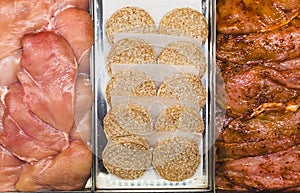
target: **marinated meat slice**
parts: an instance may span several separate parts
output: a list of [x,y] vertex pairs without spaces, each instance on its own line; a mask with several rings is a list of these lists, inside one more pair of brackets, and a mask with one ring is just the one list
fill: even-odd
[[22,47],[21,42],[21,38],[26,34],[35,32],[45,30],[51,19],[56,8],[54,0],[30,0],[32,1],[24,0],[0,0],[0,43],[0,60],[5,57],[9,56],[15,51]]
[[276,138],[263,140],[259,141],[251,142],[236,143],[216,142],[218,161],[223,161],[232,159],[236,159],[246,157],[256,156],[263,155],[271,153],[275,153],[289,148],[294,146],[300,144],[300,134],[296,135],[288,136],[281,137],[283,136],[279,136]]
[[293,135],[299,136],[300,132],[300,109],[295,112],[287,111],[288,112],[282,111],[268,111],[264,112],[257,116],[244,120],[240,117],[230,122],[228,126],[223,130],[222,135],[223,140],[228,143],[234,143],[255,142],[263,140],[274,139],[278,137],[284,137],[295,136]]
[[83,142],[79,141],[73,141],[68,148],[63,151],[55,157],[49,157],[39,161],[32,164],[28,163],[24,167],[24,168],[16,185],[16,189],[19,191],[23,191],[30,192],[34,191],[51,190],[63,190],[67,191],[72,190],[80,190],[84,188],[85,184],[90,176],[92,161],[92,152]]
[[217,39],[217,44],[216,57],[223,61],[236,63],[241,64],[255,64],[265,62],[276,62],[288,60],[296,58],[300,56],[300,23],[299,19],[295,19],[288,24],[278,29],[269,32],[261,33],[255,33],[240,35],[234,35],[218,34]]
[[[227,113],[233,116],[240,116],[248,112],[251,112],[262,104],[265,103],[286,103],[290,101],[295,100],[299,97],[300,91],[299,89],[293,89],[287,88],[283,81],[283,84],[277,81],[278,80],[274,81],[272,77],[270,79],[270,72],[274,71],[271,69],[266,69],[266,67],[256,66],[249,70],[243,71],[238,71],[231,74],[225,78],[226,104]],[[279,79],[280,77],[276,78]]]
[[0,86],[8,86],[13,83],[18,81],[17,78],[17,74],[21,69],[20,62],[21,64],[21,59],[22,51],[20,50],[16,50],[16,51],[11,53],[11,55],[0,60],[0,70],[1,74],[0,79]]
[[241,159],[225,162],[222,168],[223,173],[229,180],[235,184],[252,189],[269,191],[280,190],[290,188],[298,187],[300,184],[300,166],[299,162],[300,158],[300,146],[298,145],[286,150],[271,154],[253,157],[241,158]]
[[[300,89],[300,57],[298,58],[297,58],[280,62],[268,62],[258,63],[257,66],[260,66],[259,68],[263,71],[263,75],[271,79],[276,82],[280,83],[284,85],[288,88],[296,89]],[[227,79],[229,79],[232,74],[236,74],[240,71],[244,71],[249,70],[254,66],[255,66],[257,65],[242,64],[238,64],[229,62],[224,62],[220,60],[217,60],[217,64],[222,78],[218,77],[220,81],[219,80],[219,84],[223,84]]]
[[58,8],[61,10],[65,8],[74,7],[81,9],[88,10],[89,6],[89,0],[56,0],[57,5],[58,3]]
[[[79,71],[82,72],[89,73],[89,69],[90,63],[89,64],[90,54],[90,49],[94,43],[93,28],[93,23],[89,13],[87,11],[74,8],[70,8],[60,12],[55,18],[55,28],[56,32],[64,37],[74,51],[77,61],[79,65]],[[70,18],[72,18],[72,22],[70,22]]]
[[18,180],[23,168],[24,162],[21,161],[10,152],[1,145],[0,146],[0,189],[2,192],[11,191],[15,191],[15,185]]
[[263,0],[218,0],[216,8],[217,20],[217,30],[222,33],[229,34],[242,34],[256,32],[262,32],[269,31],[273,30],[290,22],[294,18],[298,15],[300,5],[298,0]]
[[61,36],[57,35],[53,32],[39,32],[41,33],[27,35],[22,39],[23,49],[23,54],[21,63],[23,70],[18,74],[18,78],[24,89],[25,94],[24,101],[31,111],[35,114],[42,120],[51,125],[55,128],[64,132],[69,132],[72,127],[74,119],[74,100],[75,84],[77,73],[77,66],[73,52],[69,45]]
[[6,107],[3,118],[3,129],[0,134],[1,143],[9,150],[20,159],[29,162],[36,161],[44,158],[48,156],[53,156],[58,154],[64,149],[68,147],[69,143],[69,139],[68,134],[60,131],[43,122],[34,114],[30,110],[24,102],[24,92],[22,87],[19,83],[15,83],[9,87],[9,92],[5,96],[5,105]]
[[[246,191],[247,189],[238,185],[234,184],[230,181],[227,178],[223,173],[222,171],[218,170],[216,171],[215,182],[217,190],[230,191],[234,190],[235,191]],[[223,192],[226,193],[228,192]],[[229,191],[228,193],[230,193]]]

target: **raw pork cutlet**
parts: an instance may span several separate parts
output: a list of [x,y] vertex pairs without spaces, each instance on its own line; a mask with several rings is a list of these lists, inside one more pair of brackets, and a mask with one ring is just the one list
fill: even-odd
[[23,162],[16,157],[9,151],[1,145],[0,146],[0,190],[4,192],[5,191],[9,192],[10,191],[15,191],[15,185],[17,181],[18,180],[23,168],[24,162]]
[[93,98],[94,100],[92,86],[91,84],[89,75],[84,73],[81,73],[77,75],[76,84],[74,106],[74,124],[72,129],[70,133],[70,136],[72,140],[76,139],[78,140],[82,140],[88,144],[89,144],[91,140],[92,124],[91,117],[92,119],[91,111],[92,113]]
[[62,152],[55,157],[49,157],[38,161],[33,163],[26,163],[21,174],[19,179],[15,186],[18,191],[26,192],[30,192],[48,190],[79,190],[83,189],[90,175],[92,163],[92,153],[84,143],[76,140],[71,142],[70,146],[62,151]]
[[0,86],[9,86],[9,85],[18,81],[17,77],[17,73],[21,70],[20,63],[21,62],[22,50],[20,49],[13,52],[12,52],[10,56],[3,58],[0,61],[0,70],[1,74],[0,79]]
[[278,29],[269,32],[261,33],[254,33],[241,35],[223,34],[218,34],[217,39],[217,44],[216,57],[223,61],[236,63],[241,64],[253,64],[265,62],[276,62],[288,60],[296,58],[300,56],[300,19],[295,19],[288,24]]
[[242,115],[246,113],[250,113],[256,108],[265,103],[287,103],[291,101],[295,100],[299,97],[300,93],[300,89],[294,89],[288,88],[282,83],[277,80],[274,82],[273,78],[269,78],[270,71],[275,71],[267,67],[261,66],[256,66],[248,70],[239,70],[228,72],[227,77],[225,77],[226,105],[226,109],[227,113],[234,117]]
[[77,8],[78,9],[82,9],[88,11],[89,7],[89,0],[56,0],[56,4],[57,2],[58,9],[62,10],[66,8],[73,7]]
[[246,188],[258,190],[272,191],[279,190],[296,187],[300,186],[300,167],[299,163],[300,157],[300,145],[298,145],[282,151],[272,154],[264,155],[260,156],[243,158],[236,160],[225,162],[221,168],[225,176],[232,182]]
[[68,133],[72,127],[74,119],[74,100],[75,84],[77,73],[77,65],[75,57],[71,48],[65,40],[61,36],[57,35],[53,32],[39,32],[41,33],[27,35],[22,39],[23,53],[21,64],[23,70],[18,74],[18,78],[24,89],[24,102],[34,114],[38,116],[42,120],[57,129]]
[[21,40],[25,34],[37,32],[45,29],[54,13],[56,8],[54,0],[33,0],[29,1],[25,0],[17,0],[13,1],[9,0],[1,0],[0,3],[0,43],[0,60],[5,57],[10,56],[15,50],[22,49]]
[[34,114],[30,110],[24,101],[25,96],[24,91],[20,83],[15,83],[9,87],[9,92],[5,96],[5,105],[6,107],[3,118],[3,129],[0,134],[1,139],[1,143],[15,155],[20,159],[29,162],[36,161],[46,157],[56,155],[69,145],[69,139],[68,134],[60,131],[47,124],[41,120]]
[[226,34],[242,34],[256,32],[261,32],[270,31],[282,26],[288,23],[297,16],[299,11],[300,5],[298,0],[266,0],[262,1],[240,0],[218,0],[216,7],[217,29],[220,32]]
[[[90,69],[90,49],[94,42],[94,31],[92,18],[88,12],[84,10],[73,8],[69,8],[59,12],[54,19],[55,27],[55,31],[59,34],[64,37],[64,38],[69,44],[73,50],[76,57],[79,68],[79,72],[89,73]],[[70,22],[70,18],[73,20]]]

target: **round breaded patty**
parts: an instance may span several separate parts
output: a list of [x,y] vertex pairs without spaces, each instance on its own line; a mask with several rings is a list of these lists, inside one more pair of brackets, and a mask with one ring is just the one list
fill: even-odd
[[116,64],[140,64],[151,63],[155,64],[156,62],[156,54],[152,46],[144,40],[136,38],[126,38],[119,41],[115,44],[114,44],[109,53],[106,60],[107,68],[110,75],[112,75],[111,65],[115,63]]
[[124,71],[120,72],[112,77],[108,83],[106,89],[106,96],[108,104],[111,105],[111,97],[114,96],[155,96],[156,94],[156,89],[155,84],[144,72],[135,70],[136,71],[132,71],[128,70],[129,71]]
[[189,36],[191,37],[201,39],[203,45],[208,37],[208,24],[203,14],[196,10],[191,8],[176,8],[165,15],[160,22],[159,29],[159,33],[162,34],[174,35],[185,36]]
[[155,127],[157,131],[182,131],[194,133],[203,133],[204,129],[204,123],[200,113],[193,109],[193,108],[182,105],[172,105],[161,112],[157,120],[156,119]]
[[117,137],[129,135],[145,135],[153,132],[154,131],[151,114],[147,109],[140,105],[134,104],[121,104],[111,108],[107,114],[104,119],[104,131],[108,139],[113,139]]
[[192,104],[197,105],[201,108],[203,107],[206,101],[206,91],[201,81],[198,76],[186,73],[176,73],[166,78],[161,84],[158,90],[158,91],[157,95],[160,97],[177,99],[181,102],[187,102]]
[[199,76],[202,77],[204,74],[206,70],[206,59],[205,55],[200,47],[195,44],[191,42],[185,41],[181,41],[177,42],[173,42],[164,47],[161,52],[157,59],[158,64],[168,64],[177,65],[188,66],[192,66],[196,67],[199,72]]
[[102,154],[103,165],[107,169],[109,173],[113,174],[118,177],[123,179],[130,180],[136,179],[140,177],[147,171],[151,164],[152,155],[149,144],[145,139],[135,136],[131,135],[131,136],[116,137],[113,141],[108,142]]
[[182,181],[191,177],[194,175],[200,163],[200,153],[199,148],[196,143],[191,140],[187,138],[180,137],[176,137],[159,142],[156,146],[153,152],[153,159],[152,163],[155,170],[162,178],[171,181]]
[[137,7],[128,6],[120,9],[113,13],[106,22],[106,29],[105,27],[107,37],[110,43],[113,44],[114,42],[114,34],[117,33],[123,32],[142,33],[156,33],[156,29],[154,20],[153,19],[148,12],[141,8]]

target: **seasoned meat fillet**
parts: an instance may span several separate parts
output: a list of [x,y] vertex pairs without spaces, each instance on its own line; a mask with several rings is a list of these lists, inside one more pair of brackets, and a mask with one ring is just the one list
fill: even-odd
[[280,136],[277,138],[263,140],[261,141],[237,143],[233,143],[219,142],[221,141],[216,142],[217,151],[218,157],[217,161],[222,161],[241,158],[246,157],[256,156],[263,155],[271,153],[276,153],[276,152],[284,150],[294,146],[298,144],[300,144],[300,134],[296,134],[298,135],[286,136]]
[[231,34],[242,34],[254,32],[261,32],[270,31],[275,29],[286,24],[298,15],[300,5],[298,0],[217,0],[217,7],[216,11],[217,15],[217,30],[222,33]]
[[239,71],[243,71],[250,70],[252,67],[257,66],[262,66],[257,68],[259,68],[263,70],[263,74],[274,81],[278,82],[282,84],[288,88],[296,89],[300,89],[300,57],[298,58],[297,58],[280,62],[267,62],[259,63],[254,65],[252,64],[240,64],[228,62],[220,61],[222,60],[217,60],[217,64],[220,71],[218,79],[218,84],[221,84],[218,86],[220,86],[225,82],[219,82],[221,81],[230,79],[230,76],[239,72]]
[[225,79],[226,105],[227,113],[233,116],[239,116],[252,111],[256,108],[265,103],[286,103],[295,100],[299,97],[300,93],[300,89],[295,89],[287,88],[285,85],[284,78],[280,83],[280,79],[276,80],[277,77],[270,77],[271,73],[269,72],[273,72],[280,73],[273,69],[266,67],[261,66],[257,66],[248,70],[244,70],[233,72],[234,71],[229,72],[230,74]]
[[296,187],[300,186],[300,166],[299,162],[300,158],[300,145],[297,145],[286,150],[271,154],[253,157],[241,158],[241,159],[225,162],[222,168],[224,175],[232,182],[241,186],[246,187],[250,189],[263,190],[279,190]]
[[271,62],[282,61],[299,57],[300,55],[300,23],[299,19],[294,19],[293,21],[286,25],[278,29],[269,32],[261,33],[254,33],[241,35],[223,34],[218,34],[217,39],[217,49],[216,54],[217,58],[223,61],[232,62],[240,64],[255,64],[263,62]]
[[247,120],[243,120],[243,118],[238,118],[231,121],[227,127],[223,130],[222,135],[222,139],[226,142],[230,143],[234,143],[255,142],[264,140],[273,139],[279,137],[287,137],[300,134],[300,110],[295,112],[287,111],[289,112],[282,111],[278,111],[266,111],[255,117],[253,117]]

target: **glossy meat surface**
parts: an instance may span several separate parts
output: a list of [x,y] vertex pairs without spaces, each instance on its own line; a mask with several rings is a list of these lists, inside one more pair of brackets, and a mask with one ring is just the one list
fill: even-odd
[[223,130],[222,134],[222,138],[225,142],[232,143],[255,142],[263,140],[272,139],[279,137],[287,137],[297,135],[297,137],[300,133],[300,110],[293,112],[288,111],[288,112],[283,111],[268,111],[264,112],[257,116],[253,117],[249,119],[243,120],[243,118],[238,118],[231,121],[227,127]]
[[83,142],[79,141],[73,141],[67,149],[63,150],[60,154],[55,157],[49,157],[32,164],[28,163],[24,166],[24,168],[16,185],[16,189],[19,191],[29,191],[27,192],[46,190],[79,190],[84,188],[84,186],[90,175],[92,162],[92,153]]
[[275,29],[286,24],[298,15],[300,5],[298,0],[218,0],[216,9],[217,19],[217,30],[222,33],[229,34],[242,34],[256,32],[261,32],[270,31]]
[[20,50],[16,50],[16,51],[11,53],[11,55],[0,60],[0,70],[1,74],[0,79],[0,86],[7,86],[13,83],[18,81],[17,78],[17,74],[21,69],[21,65],[20,67],[22,51],[20,48]]
[[79,9],[81,9],[88,10],[89,6],[89,0],[56,0],[57,5],[58,3],[58,8],[62,10],[62,9],[71,7],[75,7]]
[[252,112],[256,108],[265,103],[286,103],[290,101],[295,100],[300,96],[300,90],[298,89],[287,88],[286,86],[277,80],[271,77],[272,72],[277,72],[267,67],[257,66],[245,71],[244,70],[233,72],[231,71],[229,75],[225,79],[226,103],[227,114],[228,113],[233,116],[240,116],[248,112]]
[[[70,9],[63,10],[56,15],[55,20],[55,31],[59,34],[64,37],[69,44],[73,50],[80,68],[80,71],[83,72],[89,73],[89,64],[90,54],[89,50],[94,42],[94,38],[93,33],[94,32],[93,23],[90,15],[87,11],[74,8],[68,8]],[[70,18],[72,18],[72,22],[70,22]]]
[[0,146],[0,190],[3,191],[15,191],[15,184],[17,181],[22,171],[24,162],[21,161],[5,148],[1,145]]
[[65,148],[68,147],[69,143],[68,135],[54,128],[40,120],[35,114],[33,114],[24,102],[24,92],[22,87],[19,83],[15,83],[9,87],[9,92],[6,94],[5,99],[6,111],[5,109],[3,120],[3,129],[0,134],[1,139],[1,143],[12,152],[20,159],[29,162],[36,161],[44,158],[48,156],[52,156],[56,155]]
[[300,23],[299,19],[294,19],[293,21],[279,29],[268,32],[262,33],[254,33],[241,35],[223,34],[218,34],[217,40],[217,44],[216,57],[222,61],[238,63],[239,64],[255,64],[263,62],[276,62],[288,60],[296,58],[300,56]]
[[25,36],[22,41],[23,47],[23,54],[21,63],[23,70],[18,74],[18,78],[24,89],[25,94],[24,99],[25,104],[28,105],[29,109],[41,119],[55,128],[64,132],[69,132],[72,128],[74,116],[74,100],[75,84],[77,73],[77,66],[74,55],[72,50],[65,40],[61,37],[52,32],[43,32]]
[[298,145],[288,149],[272,154],[265,155],[253,157],[249,157],[236,160],[232,161],[225,162],[222,168],[224,175],[232,182],[251,189],[262,190],[279,190],[296,187],[300,186],[300,167],[299,163],[300,157],[300,146]]
[[32,33],[43,30],[45,30],[51,19],[56,9],[56,5],[54,0],[33,0],[29,1],[25,0],[0,0],[0,43],[0,60],[5,57],[9,56],[15,51],[22,47],[21,43],[21,39],[25,34]]
[[296,145],[300,144],[300,134],[296,134],[298,135],[286,136],[279,136],[275,138],[252,142],[232,143],[220,142],[216,142],[217,151],[218,157],[217,161],[224,161],[233,159],[237,159],[245,157],[249,157],[269,154],[274,153],[285,150]]

